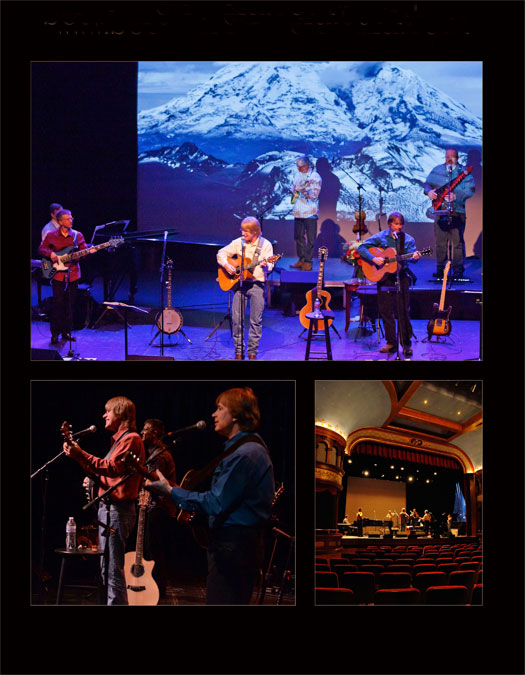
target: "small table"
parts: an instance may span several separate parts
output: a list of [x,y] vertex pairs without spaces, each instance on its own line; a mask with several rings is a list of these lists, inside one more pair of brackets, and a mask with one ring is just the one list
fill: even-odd
[[360,287],[367,283],[366,279],[353,278],[348,281],[344,281],[344,300],[346,317],[345,332],[348,330],[350,322],[351,300],[352,293],[356,292]]
[[85,589],[97,589],[97,594],[98,604],[103,604],[102,600],[104,596],[103,585],[100,573],[100,563],[97,578],[97,583],[88,585],[65,584],[67,562],[73,559],[100,559],[104,552],[102,549],[91,549],[87,548],[79,549],[73,549],[59,548],[54,551],[61,556],[61,566],[57,593],[56,604],[62,604],[63,591],[65,587]]

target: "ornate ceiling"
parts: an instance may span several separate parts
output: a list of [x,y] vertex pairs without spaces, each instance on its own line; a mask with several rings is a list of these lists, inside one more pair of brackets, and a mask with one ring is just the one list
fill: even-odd
[[447,443],[458,448],[468,456],[475,471],[482,469],[482,383],[478,381],[392,381],[370,380],[332,380],[316,382],[316,423],[334,430],[347,439],[350,434],[365,427],[374,427],[385,430],[411,433],[430,441],[434,440]]

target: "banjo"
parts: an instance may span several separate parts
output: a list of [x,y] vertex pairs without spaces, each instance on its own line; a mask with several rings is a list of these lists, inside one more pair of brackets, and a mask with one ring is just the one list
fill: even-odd
[[156,324],[158,329],[166,334],[170,335],[175,333],[180,330],[183,324],[183,318],[180,312],[172,307],[172,274],[173,262],[169,259],[166,265],[167,265],[168,273],[168,278],[166,283],[167,291],[167,306],[157,315]]

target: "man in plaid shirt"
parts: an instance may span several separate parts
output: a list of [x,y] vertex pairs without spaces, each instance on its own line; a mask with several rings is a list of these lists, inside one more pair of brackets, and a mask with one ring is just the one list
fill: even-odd
[[298,195],[292,210],[295,219],[294,224],[294,237],[297,249],[298,261],[290,267],[307,271],[312,271],[312,256],[314,240],[317,233],[317,225],[319,206],[319,195],[322,185],[322,180],[320,176],[313,168],[307,156],[301,156],[296,160],[297,172],[290,192]]

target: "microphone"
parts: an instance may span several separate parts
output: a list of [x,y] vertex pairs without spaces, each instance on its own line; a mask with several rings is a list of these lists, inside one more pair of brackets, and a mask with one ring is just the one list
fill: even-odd
[[398,236],[397,232],[392,232],[392,234],[393,238],[397,240]]
[[206,427],[206,422],[202,420],[190,426],[179,429],[168,433],[162,437],[162,440],[175,437],[183,434],[187,432],[196,430],[203,431]]
[[91,426],[85,429],[78,432],[72,434],[72,438],[79,437],[89,434],[94,433],[98,430],[97,429],[95,425],[91,425]]

